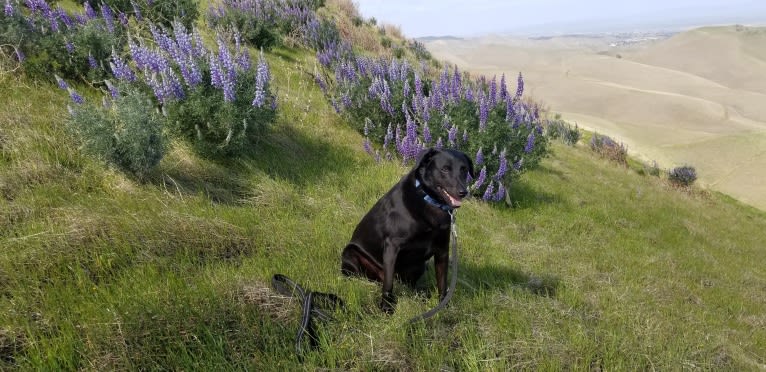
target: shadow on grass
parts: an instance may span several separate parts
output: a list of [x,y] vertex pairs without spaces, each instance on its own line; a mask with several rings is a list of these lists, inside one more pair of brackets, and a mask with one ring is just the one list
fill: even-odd
[[317,181],[331,178],[334,179],[343,174],[352,172],[357,161],[349,149],[335,145],[332,141],[307,135],[289,126],[283,126],[270,133],[266,141],[257,144],[256,149],[242,160],[259,168],[273,178],[282,179],[299,186],[304,186],[317,183]]
[[238,204],[252,192],[252,177],[256,171],[263,172],[272,178],[289,182],[301,187],[329,178],[347,179],[337,174],[352,171],[355,160],[350,151],[321,138],[309,136],[289,126],[281,126],[264,134],[263,138],[252,146],[252,149],[238,156],[226,158],[212,158],[197,154],[191,149],[188,154],[177,155],[178,159],[171,160],[174,164],[153,174],[148,181],[163,188],[169,193],[185,196],[203,194],[215,203],[226,204]]
[[[561,280],[554,275],[525,273],[507,266],[491,265],[478,265],[461,259],[458,265],[458,292],[468,289],[470,294],[482,291],[497,289],[517,288],[543,297],[555,297]],[[427,271],[418,283],[415,289],[416,291],[430,296],[435,289],[435,283],[433,265],[429,260]]]
[[493,265],[478,265],[473,262],[459,262],[458,276],[460,285],[467,287],[475,291],[512,287],[521,289],[537,295],[548,297],[555,297],[561,280],[555,276],[544,274],[525,273],[507,266]]
[[532,185],[524,181],[517,181],[511,185],[508,191],[508,198],[510,201],[511,207],[515,209],[522,209],[535,208],[543,205],[547,205],[561,202],[560,196],[535,189]]

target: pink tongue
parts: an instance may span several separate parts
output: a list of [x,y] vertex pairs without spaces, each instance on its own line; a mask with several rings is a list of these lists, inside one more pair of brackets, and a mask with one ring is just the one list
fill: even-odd
[[445,191],[443,191],[444,193],[447,197],[452,207],[460,207],[461,205],[461,201],[452,197],[450,194]]

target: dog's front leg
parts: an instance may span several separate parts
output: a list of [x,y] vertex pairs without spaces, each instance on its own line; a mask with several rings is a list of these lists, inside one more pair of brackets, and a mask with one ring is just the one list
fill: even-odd
[[449,253],[447,249],[443,249],[445,250],[437,252],[434,256],[434,261],[436,281],[439,294],[439,299],[440,301],[446,296],[447,292],[447,281],[448,271]]
[[393,314],[396,302],[396,299],[393,293],[393,284],[396,258],[397,258],[399,246],[390,240],[392,239],[387,239],[384,243],[383,265],[384,267],[384,279],[382,287],[382,297],[379,305],[380,309],[386,313]]

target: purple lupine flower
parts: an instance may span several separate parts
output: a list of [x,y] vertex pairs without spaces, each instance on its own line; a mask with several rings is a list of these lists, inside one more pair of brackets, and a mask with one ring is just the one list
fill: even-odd
[[493,195],[493,200],[497,202],[501,201],[505,198],[506,192],[506,190],[502,182],[498,182],[498,188],[494,196]]
[[72,28],[74,25],[74,23],[72,19],[63,8],[59,5],[56,11],[56,15],[61,22],[68,28]]
[[486,130],[486,127],[489,113],[488,100],[484,95],[483,91],[479,91],[479,131],[483,131]]
[[75,48],[72,42],[71,41],[67,41],[65,44],[65,47],[68,53],[73,53]]
[[438,90],[432,90],[430,95],[429,98],[429,103],[431,107],[443,112],[443,107],[441,98],[442,98]]
[[168,69],[161,74],[163,79],[163,84],[167,93],[167,96],[181,100],[185,97],[185,93],[183,87],[179,78],[173,69]]
[[514,107],[514,101],[509,97],[507,98],[506,99],[506,122],[515,122],[516,116],[515,110]]
[[139,22],[143,20],[142,15],[140,9],[137,4],[133,1],[131,1],[131,4],[133,8],[135,18]]
[[267,88],[269,83],[270,75],[268,66],[261,50],[258,62],[256,72],[256,95],[252,103],[253,106],[257,107],[261,107],[265,101]]
[[422,99],[423,95],[423,86],[422,81],[419,74],[415,73],[414,79],[415,91],[414,93],[420,98],[418,99]]
[[350,96],[350,93],[347,91],[342,94],[341,99],[342,102],[344,107],[346,108],[350,108],[351,107],[353,103]]
[[423,128],[422,130],[423,142],[426,144],[430,143],[432,139],[432,137],[430,129],[426,121],[422,124]]
[[368,137],[369,135],[369,126],[373,125],[372,124],[371,120],[369,118],[365,118],[365,121],[363,129],[363,133],[365,137]]
[[438,150],[440,150],[444,148],[442,137],[439,137],[434,147]]
[[499,158],[499,164],[497,172],[494,177],[495,180],[502,180],[508,170],[508,162],[506,158],[506,151],[504,150],[500,153]]
[[492,182],[491,180],[488,184],[484,194],[483,195],[482,199],[485,201],[491,201],[493,198],[494,187]]
[[513,169],[517,171],[521,170],[521,168],[523,164],[523,158],[522,158],[513,163]]
[[502,101],[506,101],[508,97],[508,93],[505,74],[504,73],[501,75],[500,88],[500,95],[499,100]]
[[457,125],[452,125],[448,132],[448,142],[451,147],[457,147],[457,134],[458,128],[457,130]]
[[517,80],[517,88],[515,96],[514,100],[515,99],[516,100],[520,99],[523,94],[524,88],[524,83],[523,78],[521,73],[520,71]]
[[482,148],[480,147],[476,154],[475,159],[475,164],[477,167],[483,164],[484,162],[484,157],[482,152]]
[[54,76],[57,82],[58,87],[64,90],[68,90],[69,87],[67,83],[61,78],[58,75],[54,74]]
[[402,81],[406,80],[410,70],[410,67],[408,61],[407,62],[406,58],[400,66],[400,75],[399,80]]
[[410,94],[410,88],[409,79],[405,79],[404,81],[403,88],[403,97],[408,97]]
[[14,9],[10,2],[10,0],[6,0],[4,8],[4,13],[6,17],[9,17],[13,15],[14,11]]
[[88,18],[83,14],[76,14],[75,17],[75,21],[80,25],[84,25],[88,22]]
[[127,27],[128,25],[128,18],[126,14],[124,12],[120,11],[119,13],[118,11],[118,17],[117,17],[119,21],[122,26]]
[[417,155],[420,150],[419,146],[417,142],[417,124],[413,121],[409,115],[405,115],[407,116],[406,127],[406,134],[404,140],[406,143],[406,160],[415,159]]
[[101,10],[102,16],[106,24],[107,29],[111,32],[114,32],[114,18],[113,13],[111,9],[107,4],[103,3],[101,5]]
[[532,131],[529,136],[526,144],[524,150],[525,153],[530,153],[534,150],[535,133],[536,132]]
[[450,88],[449,67],[445,65],[444,69],[440,75],[439,86],[439,90],[438,92],[446,102],[449,100],[450,92]]
[[465,100],[469,102],[473,102],[474,100],[473,90],[471,86],[467,84],[465,87]]
[[112,84],[110,80],[105,80],[105,83],[109,92],[111,97],[114,99],[118,97],[119,95],[119,91],[117,87],[113,84]]
[[460,73],[456,64],[454,67],[454,72],[451,90],[452,96],[454,101],[457,102],[461,98],[461,94],[462,84]]
[[216,88],[223,88],[223,79],[221,69],[216,59],[213,54],[210,54],[209,59],[209,63],[211,78],[211,85]]
[[25,58],[25,56],[23,52],[18,48],[15,50],[15,54],[18,62],[23,62]]
[[324,80],[320,74],[316,74],[315,77],[315,81],[325,95],[327,94],[327,86]]
[[481,170],[479,174],[479,175],[474,183],[471,187],[471,188],[475,189],[479,189],[483,184],[485,182],[486,178],[487,171],[486,170],[486,166],[483,166]]
[[192,56],[196,58],[201,58],[205,56],[206,52],[199,30],[193,28],[192,35],[193,44],[192,51]]
[[88,62],[91,69],[96,69],[98,66],[98,64],[96,60],[89,51],[88,58]]
[[366,152],[371,155],[374,155],[374,153],[372,149],[371,143],[368,137],[365,137],[365,139],[363,143],[363,147],[365,151]]
[[[248,52],[246,48],[241,48],[241,36],[237,31],[234,36],[235,40],[236,62],[237,66],[242,70],[249,70],[251,65],[250,62],[250,57]],[[188,44],[188,49],[189,53],[187,55],[191,55],[191,44],[190,40],[187,35],[184,39],[184,44]],[[181,43],[179,39],[179,47]]]
[[385,137],[384,135],[384,140],[383,147],[386,151],[387,150],[390,143],[393,138],[393,134],[391,126],[391,123],[389,123],[387,129]]
[[225,78],[224,82],[225,81],[231,81],[233,82],[236,78],[236,69],[231,55],[225,43],[221,37],[217,37],[217,41],[219,52],[219,57],[220,65],[222,69],[222,73]]
[[68,90],[70,97],[74,103],[79,104],[85,103],[84,102],[84,100],[82,96],[77,93],[74,89],[70,88],[66,89]]
[[497,102],[497,87],[496,76],[493,76],[489,83],[489,89],[488,100],[489,106],[490,108],[494,108]]
[[113,74],[118,80],[123,80],[131,82],[135,81],[136,79],[135,75],[128,65],[119,58],[113,50],[112,55],[112,60],[109,64]]
[[468,129],[464,129],[464,130],[462,138],[464,144],[468,142],[469,136],[467,130]]

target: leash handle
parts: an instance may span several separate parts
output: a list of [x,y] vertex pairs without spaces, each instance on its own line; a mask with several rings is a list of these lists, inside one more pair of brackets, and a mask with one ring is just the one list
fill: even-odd
[[333,309],[344,309],[345,305],[343,301],[335,295],[326,293],[307,291],[289,278],[281,274],[275,274],[272,278],[272,287],[279,293],[288,297],[296,297],[300,299],[302,307],[302,312],[300,324],[295,339],[295,347],[296,355],[299,361],[303,363],[304,347],[304,336],[308,335],[308,340],[310,349],[316,349],[319,345],[314,319],[317,318],[322,321],[334,320],[334,318],[321,310],[318,306],[330,307]]

